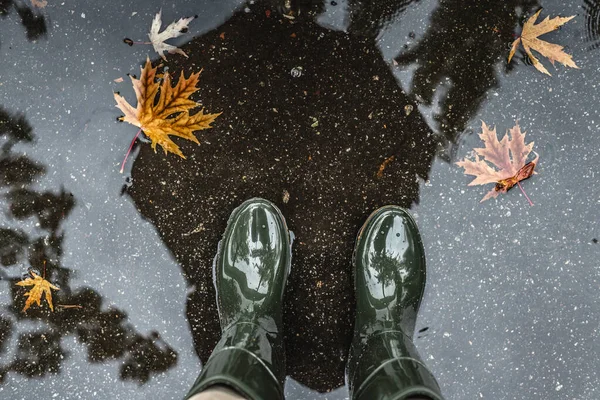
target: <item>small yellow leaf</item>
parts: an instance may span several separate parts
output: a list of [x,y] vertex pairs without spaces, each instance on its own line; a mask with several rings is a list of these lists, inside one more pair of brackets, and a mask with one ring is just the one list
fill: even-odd
[[27,297],[25,305],[22,311],[24,312],[35,302],[39,306],[40,306],[42,294],[45,294],[45,297],[51,310],[54,311],[52,300],[51,289],[60,290],[60,289],[33,272],[31,272],[33,278],[28,278],[22,281],[16,283],[16,285],[25,287],[30,286],[34,287],[23,295]]
[[564,17],[556,17],[551,19],[547,17],[537,25],[535,23],[541,11],[541,9],[527,20],[524,26],[520,37],[514,41],[507,61],[510,62],[520,42],[529,57],[534,67],[541,72],[546,74],[551,75],[536,57],[531,52],[532,49],[549,59],[552,64],[557,61],[568,67],[575,68],[579,68],[572,59],[572,56],[563,51],[564,47],[557,44],[550,43],[539,39],[539,36],[557,29],[576,16]]

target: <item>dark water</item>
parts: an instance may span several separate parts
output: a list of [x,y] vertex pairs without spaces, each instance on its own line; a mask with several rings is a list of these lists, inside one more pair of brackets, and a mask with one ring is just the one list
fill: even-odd
[[[229,214],[244,199],[261,195],[280,206],[296,236],[292,270],[286,295],[287,394],[289,399],[345,399],[344,370],[352,326],[351,252],[357,229],[372,210],[389,202],[411,208],[419,223],[428,255],[428,285],[417,326],[416,345],[449,399],[589,399],[599,397],[598,286],[600,196],[597,167],[600,156],[598,89],[600,82],[600,3],[594,0],[566,3],[557,1],[380,1],[292,2],[295,19],[284,18],[285,2],[183,1],[168,5],[153,1],[113,4],[85,1],[73,4],[51,0],[40,11],[27,2],[0,1],[0,274],[0,397],[11,399],[179,399],[185,394],[218,339],[219,329],[211,273],[212,258]],[[153,151],[139,140],[123,175],[119,165],[137,128],[117,121],[112,91],[135,100],[126,73],[137,74],[147,55],[160,62],[150,46],[126,46],[122,38],[145,41],[153,15],[163,6],[163,23],[195,14],[189,33],[174,41],[191,56],[167,55],[169,71],[203,71],[197,98],[209,112],[223,112],[211,129],[197,133],[201,146],[178,139],[187,160]],[[539,174],[522,184],[535,205],[531,208],[518,189],[479,205],[488,188],[467,186],[469,180],[454,163],[479,146],[480,119],[504,132],[518,120],[540,155]],[[520,50],[509,66],[505,59],[523,21],[542,6],[542,17],[576,15],[575,19],[543,39],[564,45],[581,69],[570,69],[541,60],[554,76],[541,75]],[[32,308],[23,314],[24,289],[14,285],[30,267],[42,272],[62,289],[54,294],[55,305],[79,305],[83,308]],[[381,177],[376,176],[381,164],[392,156]]]

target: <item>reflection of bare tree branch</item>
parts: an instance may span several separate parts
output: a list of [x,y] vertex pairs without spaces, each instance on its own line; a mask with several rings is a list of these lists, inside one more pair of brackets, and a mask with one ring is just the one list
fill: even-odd
[[25,27],[27,35],[27,39],[31,41],[39,39],[47,34],[47,27],[45,21],[45,17],[42,15],[34,13],[31,7],[27,6],[19,6],[15,4],[15,7],[19,16],[20,16],[22,25]]
[[393,1],[371,0],[350,0],[349,6],[351,22],[349,29],[350,33],[376,38],[383,26],[397,18],[399,14],[403,13],[411,4],[419,2],[421,0],[399,0]]
[[120,377],[124,380],[135,380],[142,383],[147,382],[151,375],[168,369],[176,364],[177,355],[175,351],[162,340],[156,332],[152,332],[149,338],[135,336],[128,346],[129,354],[121,368]]
[[497,86],[496,67],[498,62],[505,59],[508,46],[514,39],[513,33],[520,20],[516,9],[528,10],[537,5],[537,0],[509,0],[505,1],[485,0],[469,3],[469,9],[466,13],[464,2],[457,0],[442,0],[433,14],[429,28],[420,42],[411,50],[399,55],[396,59],[400,65],[417,64],[410,92],[412,96],[427,105],[432,104],[437,87],[446,81],[450,86],[446,94],[440,100],[441,111],[436,117],[439,127],[448,141],[453,142],[479,108],[489,90]]
[[45,170],[43,167],[24,156],[19,156],[17,157],[3,157],[0,161],[0,187],[14,185],[29,185],[37,177],[43,174]]
[[8,153],[14,144],[18,142],[31,142],[34,140],[33,129],[22,114],[9,114],[0,104],[0,137],[5,136],[7,140],[2,149],[3,153]]
[[34,138],[31,127],[22,115],[13,115],[0,107],[0,138],[5,141],[0,157],[0,187],[8,190],[6,197],[10,203],[10,215],[19,221],[34,217],[45,234],[39,237],[30,236],[24,231],[0,226],[0,263],[6,267],[22,262],[44,274],[46,278],[62,289],[54,294],[55,306],[61,304],[79,305],[83,308],[50,311],[44,307],[32,307],[25,313],[21,313],[25,300],[22,289],[14,284],[19,280],[15,278],[8,280],[13,301],[9,309],[12,313],[12,319],[0,317],[0,352],[4,352],[12,330],[19,328],[19,321],[32,320],[45,323],[44,332],[20,333],[15,358],[6,365],[0,365],[0,384],[8,372],[12,371],[28,377],[39,377],[51,373],[59,373],[61,364],[67,355],[61,347],[61,340],[65,335],[74,334],[87,348],[89,362],[121,359],[120,375],[122,380],[132,380],[142,383],[147,382],[153,374],[160,373],[174,366],[177,360],[177,353],[159,338],[158,333],[154,332],[147,336],[141,334],[131,325],[127,323],[127,314],[117,309],[102,310],[102,297],[91,288],[81,288],[74,292],[70,288],[71,270],[61,266],[62,252],[64,235],[61,231],[61,225],[75,206],[75,200],[72,194],[62,188],[59,193],[39,192],[27,187],[33,180],[45,172],[44,167],[24,156],[16,156],[11,153],[12,146],[19,142],[32,142]]
[[25,27],[28,40],[33,41],[39,39],[47,34],[47,27],[44,16],[34,11],[30,6],[23,4],[18,4],[11,0],[0,0],[0,17],[5,17],[10,13],[10,9],[14,7],[21,20],[21,24]]
[[26,189],[21,189],[13,190],[7,197],[12,204],[10,210],[13,216],[19,219],[25,219],[35,215],[38,218],[41,228],[52,232],[56,232],[60,223],[61,223],[67,213],[72,209],[75,204],[72,194],[65,192],[64,187],[58,195],[48,192],[40,194],[40,193]]
[[324,9],[324,0],[266,0],[265,2],[268,7],[273,9],[280,13],[285,14],[291,13],[302,18],[311,18],[321,13]]
[[49,373],[56,373],[60,372],[60,364],[67,354],[60,346],[60,332],[48,331],[41,333],[29,333],[21,334],[18,341],[16,358],[12,363],[10,369],[21,374],[31,378],[43,376]]
[[91,362],[101,362],[111,359],[116,359],[122,357],[125,351],[126,329],[122,324],[126,319],[126,314],[116,309],[110,309],[104,312],[100,311],[102,299],[97,293],[90,289],[81,291],[70,300],[70,304],[84,304],[85,306],[82,310],[77,313],[83,320],[79,323],[69,319],[66,324],[70,327],[74,327],[79,337],[80,341],[88,346],[88,357]]
[[12,327],[12,323],[9,319],[2,317],[0,317],[0,353],[4,352],[6,349],[7,344],[9,339]]
[[[350,28],[350,33],[363,36],[375,38],[382,27],[403,12],[409,5],[421,1],[419,0],[399,0],[395,1],[385,0],[350,0],[348,6],[351,21]],[[266,0],[267,5],[273,9],[281,13],[292,13],[298,17],[306,19],[310,19],[324,12],[326,0]]]
[[28,243],[28,236],[22,231],[0,228],[0,264],[7,266],[13,265],[20,261],[21,258],[25,252],[25,248]]
[[0,0],[0,17],[5,17],[8,15],[11,5],[12,7],[13,0]]

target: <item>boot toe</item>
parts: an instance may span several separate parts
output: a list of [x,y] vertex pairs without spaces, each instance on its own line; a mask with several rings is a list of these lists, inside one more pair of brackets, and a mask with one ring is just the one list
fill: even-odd
[[355,252],[355,286],[360,324],[383,324],[389,328],[401,326],[407,335],[411,335],[425,285],[425,256],[422,241],[415,221],[405,209],[397,206],[385,206],[375,211],[365,223],[358,236]]
[[246,201],[232,213],[217,256],[215,276],[219,302],[219,306],[223,327],[245,316],[253,316],[252,319],[259,319],[265,315],[279,317],[282,296],[290,265],[290,244],[289,233],[284,218],[276,206],[267,200],[255,198]]
[[390,205],[381,208],[372,213],[361,229],[356,246],[363,249],[362,255],[365,262],[375,259],[381,254],[401,260],[412,262],[417,262],[424,261],[424,253],[419,232],[416,223],[410,214],[404,209],[398,206]]

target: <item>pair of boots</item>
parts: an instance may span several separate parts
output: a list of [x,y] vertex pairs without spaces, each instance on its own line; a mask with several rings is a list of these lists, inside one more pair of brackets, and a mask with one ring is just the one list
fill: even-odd
[[[283,216],[276,206],[264,199],[252,199],[245,202],[232,213],[218,250],[214,270],[222,337],[189,393],[188,398],[214,385],[225,385],[250,400],[282,400],[285,371],[282,316],[282,302],[286,280],[290,270],[291,248],[289,232]],[[419,357],[412,340],[416,318],[425,286],[425,255],[417,227],[411,216],[401,207],[387,206],[373,212],[361,229],[356,241],[353,260],[356,309],[354,335],[347,366],[347,380],[351,399],[374,400],[443,399],[436,381]]]

